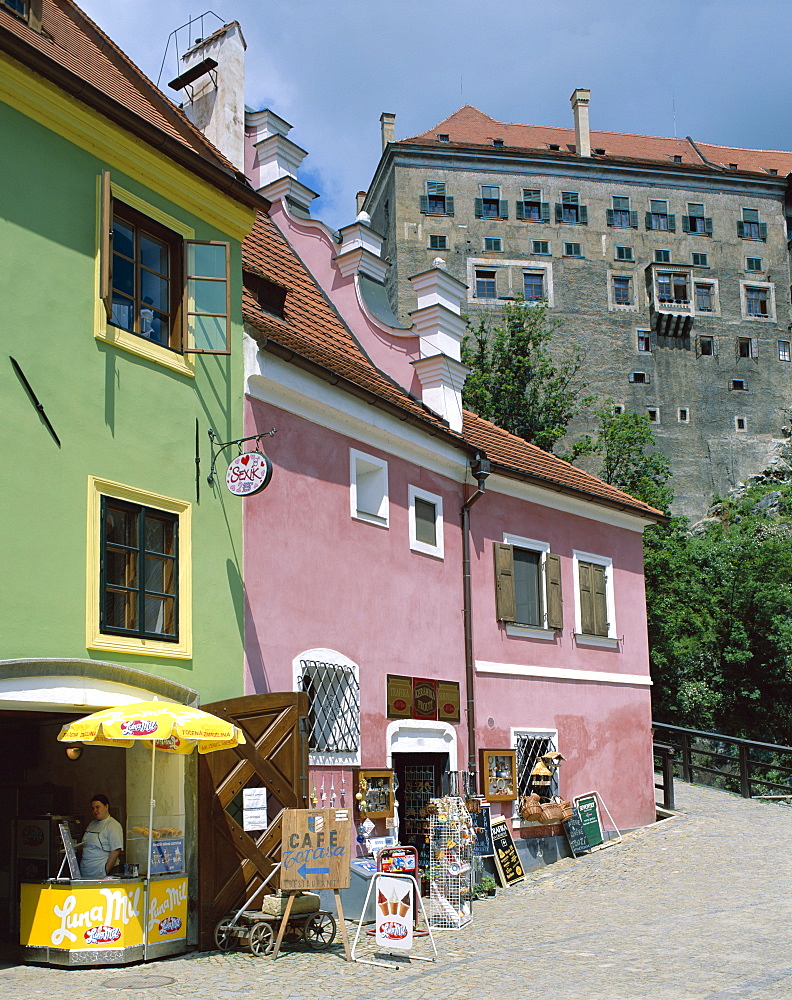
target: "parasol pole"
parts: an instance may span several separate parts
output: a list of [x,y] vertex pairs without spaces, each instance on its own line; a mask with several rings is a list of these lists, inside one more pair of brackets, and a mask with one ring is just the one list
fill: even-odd
[[154,797],[155,765],[155,759],[156,747],[155,740],[151,739],[151,768],[148,836],[147,875],[144,896],[144,961],[147,960],[148,950],[150,885],[151,875],[151,863],[153,840],[153,819],[155,802]]

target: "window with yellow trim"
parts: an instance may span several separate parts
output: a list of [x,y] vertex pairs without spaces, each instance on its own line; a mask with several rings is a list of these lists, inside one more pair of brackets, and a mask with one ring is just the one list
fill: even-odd
[[191,656],[191,597],[190,504],[171,498],[143,492],[123,485],[91,478],[89,484],[88,559],[88,648],[145,653],[182,658]]

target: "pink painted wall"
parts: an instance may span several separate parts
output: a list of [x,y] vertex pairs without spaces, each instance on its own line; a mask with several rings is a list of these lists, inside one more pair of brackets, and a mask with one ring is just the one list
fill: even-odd
[[360,305],[354,276],[343,277],[333,261],[341,246],[334,242],[325,226],[318,222],[305,222],[288,214],[284,209],[282,201],[277,199],[272,205],[269,215],[287,239],[353,332],[374,364],[416,395],[420,395],[421,387],[418,377],[410,362],[420,356],[418,336],[409,336],[409,331],[403,331],[407,336],[389,334],[383,330]]

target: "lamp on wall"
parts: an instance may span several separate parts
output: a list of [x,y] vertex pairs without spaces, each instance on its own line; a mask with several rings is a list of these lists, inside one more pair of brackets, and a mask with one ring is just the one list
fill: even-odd
[[78,760],[81,756],[83,752],[83,747],[79,746],[67,746],[65,750],[66,755],[69,759],[74,761]]

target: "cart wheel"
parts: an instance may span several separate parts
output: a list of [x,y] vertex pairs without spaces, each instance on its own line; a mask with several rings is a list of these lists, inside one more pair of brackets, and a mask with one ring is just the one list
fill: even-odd
[[336,922],[331,913],[318,913],[306,922],[303,933],[304,940],[311,950],[323,950],[329,947],[335,939],[336,931]]
[[236,943],[236,936],[233,929],[234,925],[234,921],[232,917],[225,917],[220,920],[215,927],[214,934],[214,938],[217,949],[223,952],[227,952],[233,949]]
[[266,922],[262,921],[253,925],[250,930],[248,942],[249,949],[252,954],[260,957],[271,953],[274,947],[275,939],[272,926]]

